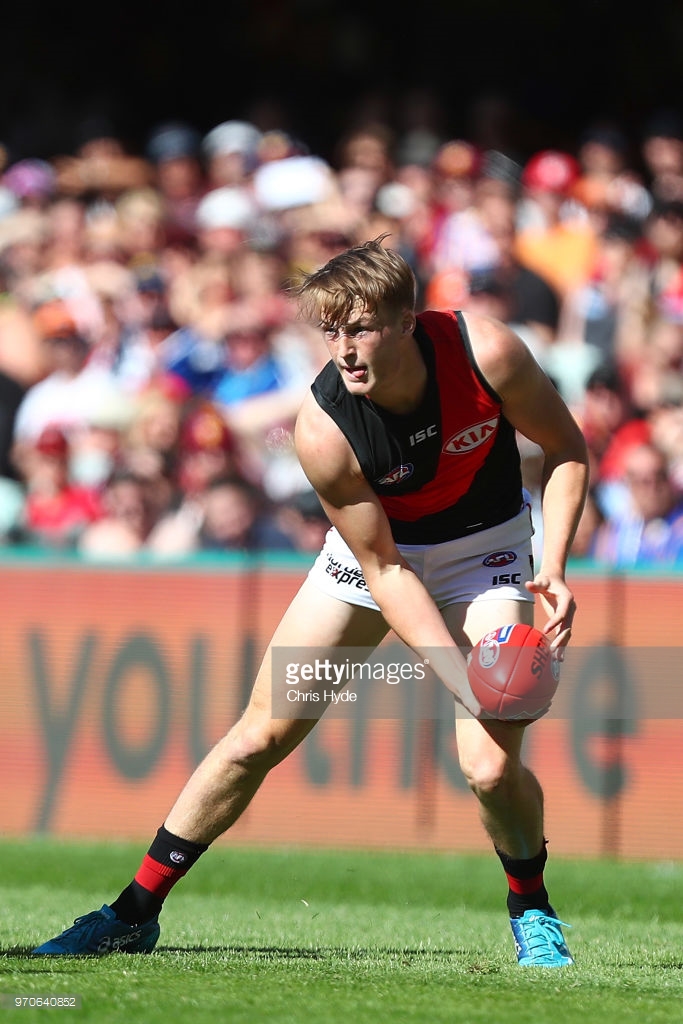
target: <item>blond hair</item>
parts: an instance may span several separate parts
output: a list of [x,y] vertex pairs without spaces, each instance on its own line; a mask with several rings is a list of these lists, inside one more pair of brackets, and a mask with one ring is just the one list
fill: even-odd
[[336,327],[347,324],[352,311],[363,310],[372,316],[383,315],[392,318],[405,309],[413,309],[416,301],[416,281],[412,269],[398,253],[381,245],[387,234],[350,248],[334,256],[322,267],[308,274],[303,274],[290,288],[290,292],[299,302],[300,315],[306,320]]

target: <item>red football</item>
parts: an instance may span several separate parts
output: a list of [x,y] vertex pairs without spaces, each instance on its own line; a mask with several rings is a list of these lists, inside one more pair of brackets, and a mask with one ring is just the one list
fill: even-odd
[[548,639],[539,629],[520,623],[502,626],[485,634],[468,655],[468,678],[473,692],[483,709],[483,717],[505,720],[532,720],[539,717],[547,711],[556,691],[559,680],[559,663],[552,653]]

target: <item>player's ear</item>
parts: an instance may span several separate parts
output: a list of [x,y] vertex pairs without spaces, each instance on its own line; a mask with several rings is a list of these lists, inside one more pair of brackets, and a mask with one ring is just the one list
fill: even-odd
[[416,319],[415,315],[412,311],[406,310],[403,315],[402,320],[402,332],[405,334],[411,334],[414,332],[416,325]]

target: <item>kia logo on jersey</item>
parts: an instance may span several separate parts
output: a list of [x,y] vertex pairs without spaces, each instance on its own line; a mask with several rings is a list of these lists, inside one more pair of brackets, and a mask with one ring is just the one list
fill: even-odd
[[510,564],[516,560],[517,556],[515,552],[507,550],[509,551],[499,551],[492,553],[485,557],[482,563],[484,566],[500,568],[501,567]]
[[402,464],[392,470],[376,482],[380,485],[390,485],[399,483],[413,474],[414,468],[413,464]]
[[497,429],[499,417],[496,417],[465,428],[454,435],[446,442],[443,448],[443,453],[456,454],[466,453],[485,443]]

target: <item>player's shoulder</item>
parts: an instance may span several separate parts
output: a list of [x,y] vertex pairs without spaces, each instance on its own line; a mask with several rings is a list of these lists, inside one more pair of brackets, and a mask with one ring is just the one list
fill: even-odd
[[352,452],[349,444],[340,428],[320,405],[310,390],[304,399],[297,418],[294,437],[297,455],[308,477],[331,474],[336,475],[343,470],[352,468],[353,462]]
[[509,376],[516,373],[527,364],[532,357],[525,343],[508,325],[494,318],[469,312],[463,312],[462,316],[472,353],[479,368],[488,380],[496,387],[503,383]]

